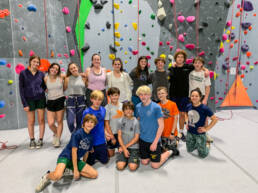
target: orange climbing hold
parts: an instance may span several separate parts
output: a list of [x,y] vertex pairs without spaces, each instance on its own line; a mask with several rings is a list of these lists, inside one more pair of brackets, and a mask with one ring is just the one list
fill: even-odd
[[238,42],[237,38],[235,41],[234,39],[234,43],[238,43]]
[[246,56],[248,57],[252,56],[252,54],[249,50],[247,53],[246,51]]
[[18,52],[19,56],[21,56],[22,58],[23,54],[22,50],[19,50]]
[[256,16],[256,13],[254,13],[253,16]]
[[244,31],[245,36],[248,32],[247,30],[244,30]]
[[252,30],[252,26],[250,26],[248,28],[250,32]]
[[238,12],[236,13],[236,17],[238,17],[242,14],[239,12]]
[[40,65],[38,69],[41,71],[46,72],[47,72],[49,67],[50,67],[51,64],[50,63],[47,59],[41,59],[40,61]]
[[25,42],[27,40],[25,36],[22,37],[22,38]]
[[224,100],[221,105],[221,107],[234,106],[253,106],[253,105],[248,95],[240,77],[240,75],[238,75],[236,79],[232,85]]
[[55,51],[51,50],[50,58],[51,56],[53,59],[54,55],[54,52]]

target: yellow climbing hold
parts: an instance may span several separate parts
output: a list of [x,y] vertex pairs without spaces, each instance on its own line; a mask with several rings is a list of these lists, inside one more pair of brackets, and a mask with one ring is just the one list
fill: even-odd
[[109,58],[112,60],[116,59],[115,58],[115,55],[113,54],[109,54]]
[[250,67],[250,70],[253,70],[254,68],[254,66],[252,64]]
[[116,41],[115,42],[115,46],[119,46],[118,47],[120,46],[120,42]]
[[172,63],[169,63],[168,66],[169,68],[172,67]]
[[129,61],[125,60],[124,63],[127,64],[128,62]]
[[161,54],[160,57],[161,58],[166,59],[166,55],[165,54]]
[[115,9],[119,9],[120,7],[118,3],[114,3],[114,7]]
[[220,48],[224,48],[224,45],[222,41],[220,44]]
[[231,29],[234,30],[235,28],[235,26],[232,26]]
[[13,80],[8,80],[8,84],[13,84]]
[[129,52],[125,51],[124,54],[127,55],[128,53]]
[[135,31],[136,29],[137,31],[137,26],[138,28],[137,23],[133,22],[132,25]]
[[115,32],[115,36],[116,38],[120,38],[120,36],[121,36],[119,32]]
[[119,26],[119,23],[115,23],[114,26],[115,30],[118,30]]
[[227,38],[226,43],[229,43],[231,41],[228,39]]
[[229,34],[230,34],[230,31],[228,29],[226,33]]

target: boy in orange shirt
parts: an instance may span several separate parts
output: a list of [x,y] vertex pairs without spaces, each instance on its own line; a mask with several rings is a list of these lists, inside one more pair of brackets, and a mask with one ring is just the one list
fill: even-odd
[[157,93],[158,99],[161,101],[158,103],[161,107],[164,115],[164,129],[161,137],[162,141],[162,148],[165,150],[172,150],[173,154],[171,155],[177,156],[179,155],[179,151],[177,148],[177,142],[176,138],[177,134],[177,124],[179,112],[176,103],[171,101],[167,99],[168,93],[167,88],[165,87],[158,87],[157,89]]

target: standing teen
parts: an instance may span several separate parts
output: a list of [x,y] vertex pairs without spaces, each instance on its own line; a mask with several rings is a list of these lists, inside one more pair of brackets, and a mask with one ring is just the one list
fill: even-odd
[[[82,77],[79,73],[79,68],[77,64],[72,62],[68,65],[67,74],[65,79],[64,88],[66,91],[68,98],[67,97],[66,107],[66,111],[67,121],[68,127],[71,133],[80,128],[81,128],[81,122],[83,115],[82,117],[83,112],[86,107],[85,96],[85,87],[87,84],[86,79]],[[75,124],[76,121],[76,126]]]
[[[29,147],[32,149],[37,148],[41,148],[43,144],[43,140],[45,128],[45,115],[46,99],[45,94],[46,86],[44,82],[44,73],[38,70],[40,63],[40,56],[32,55],[29,60],[29,64],[28,68],[21,72],[19,78],[19,85],[20,95],[24,110],[27,114],[27,118],[28,130],[30,139],[30,143]],[[34,132],[35,116],[35,111],[37,111],[38,121],[40,133],[39,131],[39,141],[35,142]]]
[[107,73],[107,84],[108,88],[115,87],[119,89],[120,90],[120,94],[119,101],[120,102],[130,101],[132,96],[131,88],[132,82],[132,81],[128,73],[124,72],[123,68],[123,64],[120,58],[117,58],[112,61],[113,71]]
[[[62,134],[63,128],[64,107],[65,98],[63,90],[64,90],[63,86],[64,82],[64,77],[61,73],[60,65],[56,63],[52,63],[49,68],[48,71],[48,76],[45,76],[44,80],[47,87],[47,118],[49,127],[53,132],[54,136],[53,139],[53,143],[54,147],[59,147],[60,145],[60,139]],[[56,127],[55,122],[57,122],[57,126]]]

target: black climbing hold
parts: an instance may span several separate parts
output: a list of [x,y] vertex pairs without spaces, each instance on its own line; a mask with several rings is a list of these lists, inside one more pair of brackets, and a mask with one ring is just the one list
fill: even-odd
[[90,23],[88,21],[85,25],[86,30],[87,29],[90,29]]
[[94,4],[94,8],[97,9],[102,9],[103,7],[103,5],[99,3],[95,3],[97,4]]
[[208,27],[208,23],[206,22],[202,22],[202,26],[204,27]]
[[224,6],[227,8],[231,8],[230,7],[231,4],[228,2],[224,2]]
[[219,2],[215,2],[215,5],[219,5]]
[[200,31],[198,32],[202,32],[204,28],[203,26],[199,26],[198,30]]
[[109,47],[111,52],[112,52],[116,53],[117,51],[117,50],[114,46],[110,44]]
[[247,30],[252,24],[249,22],[243,22],[241,25],[244,30]]
[[92,4],[96,4],[97,2],[97,0],[90,0]]
[[107,21],[106,24],[107,29],[110,29],[111,27],[111,25],[109,21]]
[[107,0],[101,0],[101,4],[103,5],[107,3],[109,1]]
[[220,38],[216,38],[216,40],[214,40],[218,43],[222,42],[221,41],[221,39]]
[[229,38],[230,40],[234,40],[235,39],[235,35],[232,31],[230,35],[229,33]]
[[88,43],[86,43],[82,49],[81,47],[81,51],[85,53],[86,52],[90,49],[90,47]]
[[247,44],[243,44],[241,47],[241,51],[245,53],[246,52],[249,50],[249,46]]
[[98,36],[100,36],[100,33],[97,33]]
[[132,58],[130,55],[129,59],[131,60]]
[[211,52],[208,54],[211,56],[213,56],[213,53]]
[[199,3],[200,5],[200,0],[195,0],[194,4],[195,8]]

